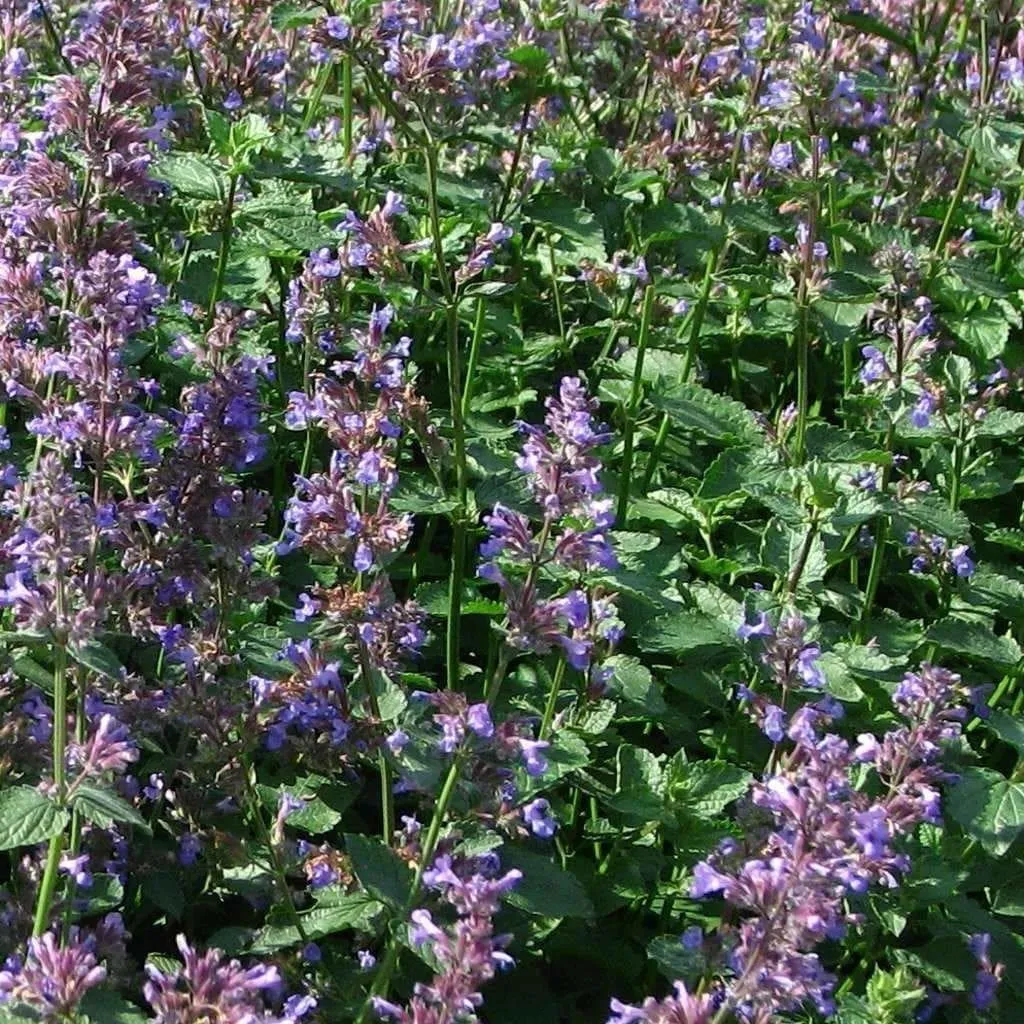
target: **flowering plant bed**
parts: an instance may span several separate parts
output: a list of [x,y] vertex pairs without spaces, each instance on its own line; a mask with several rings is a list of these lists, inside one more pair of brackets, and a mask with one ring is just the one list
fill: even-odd
[[627,2],[148,0],[9,0],[0,11],[0,579],[0,1022],[288,1024],[344,1021],[719,1024],[1019,1020],[1024,1012],[1024,732],[1021,441],[1024,436],[1024,24],[1015,6],[1000,2],[641,0]]

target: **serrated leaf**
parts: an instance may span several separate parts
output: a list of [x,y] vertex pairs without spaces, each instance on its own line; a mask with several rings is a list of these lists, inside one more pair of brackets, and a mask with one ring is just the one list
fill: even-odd
[[990,542],[1024,553],[1024,530],[1011,528],[995,528],[986,532],[985,539]]
[[1004,408],[996,407],[988,412],[984,419],[975,425],[975,430],[978,436],[997,438],[1005,438],[1016,437],[1024,433],[1024,412],[1012,411]]
[[1007,851],[1024,828],[1024,783],[1010,781],[997,772],[988,768],[968,767],[947,797],[946,806],[951,816],[958,822],[994,856],[999,857]]
[[970,531],[970,520],[961,512],[950,509],[947,503],[936,497],[925,497],[893,504],[893,512],[900,519],[913,526],[952,541],[963,541],[969,539]]
[[167,184],[177,193],[185,197],[216,202],[225,202],[228,194],[229,180],[217,163],[197,153],[175,153],[161,156],[150,171],[150,177]]
[[948,325],[953,334],[961,340],[980,358],[987,360],[994,360],[1003,354],[1009,337],[1010,325],[996,308],[974,310],[962,319],[949,321]]
[[701,949],[691,950],[684,947],[677,935],[664,935],[653,938],[647,947],[647,954],[650,959],[654,960],[663,976],[673,982],[680,980],[690,980],[699,976],[704,970],[706,961]]
[[666,413],[677,426],[687,430],[693,430],[708,438],[728,444],[754,444],[762,441],[763,437],[750,411],[740,403],[692,383],[683,383],[664,393],[653,393],[649,400],[654,407]]
[[705,761],[685,762],[674,757],[669,767],[669,786],[672,799],[690,813],[702,818],[708,818],[720,814],[729,804],[745,795],[749,788],[752,777],[750,773],[725,761]]
[[733,625],[725,623],[698,610],[685,610],[654,619],[643,628],[637,638],[638,645],[644,651],[670,653],[679,655],[696,649],[712,647],[735,647],[738,643]]
[[1011,636],[998,636],[993,633],[990,625],[949,617],[933,624],[926,633],[927,640],[948,651],[989,662],[1008,668],[1016,664],[1022,653],[1020,647]]
[[527,43],[518,46],[511,50],[507,56],[509,61],[517,66],[522,68],[529,74],[535,76],[542,73],[550,61],[550,54],[543,48],[534,44]]
[[76,788],[71,805],[89,820],[103,827],[109,827],[115,823],[125,823],[134,825],[148,832],[150,826],[135,808],[113,791],[93,783],[83,783]]
[[986,726],[994,732],[1001,739],[1015,748],[1020,756],[1024,758],[1024,722],[1004,712],[994,709],[989,711],[987,717],[983,720]]
[[664,782],[663,771],[657,757],[645,748],[622,744],[616,754],[616,790],[610,804],[618,812],[641,822],[659,818],[664,806]]
[[69,823],[70,815],[52,800],[29,786],[17,786],[0,792],[0,850],[6,850],[45,842],[63,831]]
[[570,256],[572,260],[586,259],[603,261],[606,255],[603,231],[593,214],[589,210],[579,207],[569,198],[546,193],[542,193],[524,204],[523,213],[525,218],[545,227],[558,239],[555,245],[556,253]]
[[302,933],[294,923],[267,925],[257,933],[250,952],[261,955],[273,953],[280,949],[295,945],[307,939],[316,940],[343,931],[364,931],[370,928],[373,920],[384,906],[380,901],[362,892],[342,895],[328,906],[320,906],[299,915],[302,926]]

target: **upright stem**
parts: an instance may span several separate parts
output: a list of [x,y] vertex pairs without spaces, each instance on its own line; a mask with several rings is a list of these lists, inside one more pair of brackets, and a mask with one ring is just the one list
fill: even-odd
[[[378,748],[378,763],[380,775],[380,791],[382,807],[382,837],[385,844],[391,844],[395,829],[395,823],[390,768],[385,749],[383,745]],[[381,723],[380,708],[375,686],[378,675],[374,670],[366,644],[360,641],[359,646],[360,667],[371,711],[377,724]]]
[[797,300],[799,311],[797,338],[797,416],[795,430],[795,458],[798,464],[804,461],[807,419],[809,408],[810,294],[810,281],[813,270],[813,250],[817,231],[819,199],[817,192],[819,161],[819,137],[812,130],[811,137],[812,186],[815,190],[810,198],[807,228]]
[[222,293],[231,246],[233,230],[233,218],[235,197],[238,175],[233,173],[229,179],[228,194],[222,219],[221,234],[221,241],[213,286],[204,325],[204,332],[209,331],[213,323],[216,308]]
[[[858,639],[862,644],[867,638],[867,627],[876,597],[880,581],[885,549],[891,524],[888,516],[882,515],[879,521],[865,593],[864,602],[856,633]],[[885,451],[891,454],[895,436],[895,421],[890,421],[885,444]],[[888,465],[883,467],[880,491],[885,494],[892,468]]]
[[632,478],[636,419],[642,394],[642,379],[646,350],[649,336],[655,289],[654,284],[649,284],[644,293],[641,317],[641,322],[637,346],[631,392],[628,406],[624,408],[625,415],[624,432],[624,447],[622,467],[620,474],[617,510],[617,519],[621,527],[626,523]]
[[565,348],[567,340],[562,297],[558,281],[558,273],[555,260],[555,252],[549,231],[546,236],[551,272],[552,289],[559,330],[559,335],[562,348]]
[[246,790],[249,805],[250,815],[260,835],[261,840],[266,844],[274,876],[284,905],[300,939],[304,944],[308,943],[309,938],[294,902],[285,871],[262,813],[258,795],[253,784],[250,765],[243,762]]
[[[432,862],[445,816],[454,795],[466,754],[466,748],[462,747],[456,754],[449,769],[437,801],[407,897],[397,919],[405,922],[418,901],[423,873]],[[365,1024],[371,1011],[373,997],[386,997],[398,958],[400,946],[397,931],[393,931],[388,940],[385,955],[378,969],[369,993],[356,1019],[356,1024]]]
[[564,677],[566,668],[566,659],[561,656],[554,671],[548,697],[538,735],[538,740],[546,740],[550,732],[554,717],[558,697]]
[[495,218],[499,223],[504,215],[510,199],[521,160],[533,101],[531,96],[526,102],[522,111],[516,145],[506,182],[497,209]]
[[[67,648],[63,641],[59,641],[54,647],[54,709],[52,747],[55,800],[59,807],[64,805],[67,789],[66,772],[68,672]],[[46,930],[58,878],[61,855],[64,849],[65,836],[62,832],[50,839],[46,863],[36,903],[33,927],[33,936],[39,936]],[[56,591],[57,621],[62,623],[64,616],[63,583],[58,580]]]
[[347,54],[342,60],[342,92],[343,110],[342,114],[343,128],[343,143],[346,160],[350,159],[352,154],[353,130],[353,81],[352,70],[353,58]]
[[463,422],[468,417],[470,410],[473,393],[473,387],[480,356],[486,311],[483,298],[478,298],[475,313],[474,323],[469,355],[467,363],[465,381],[463,385],[460,405]]
[[[701,331],[709,303],[716,271],[728,248],[728,238],[725,232],[726,217],[733,198],[733,189],[742,152],[742,140],[745,128],[754,110],[766,67],[763,62],[758,67],[753,80],[744,113],[737,127],[725,181],[721,190],[718,223],[723,232],[721,240],[708,251],[700,293],[689,324],[690,330],[680,381],[684,382],[688,379],[696,358]],[[654,474],[663,452],[670,426],[670,417],[664,413],[659,424],[651,454],[646,465],[641,488],[645,493],[649,490]]]
[[965,424],[962,410],[958,420],[957,434],[954,443],[952,475],[950,494],[950,506],[952,510],[957,511],[960,502],[965,458],[967,445],[964,436],[964,430]]
[[457,688],[459,680],[459,667],[462,589],[465,570],[465,555],[467,520],[468,471],[466,457],[461,370],[458,340],[458,311],[459,299],[446,267],[437,196],[438,171],[436,145],[428,144],[425,149],[430,223],[437,271],[445,298],[446,320],[446,342],[449,397],[453,428],[453,450],[456,474],[456,491],[458,503],[452,518],[453,531],[451,568],[446,635],[446,684],[449,689]]

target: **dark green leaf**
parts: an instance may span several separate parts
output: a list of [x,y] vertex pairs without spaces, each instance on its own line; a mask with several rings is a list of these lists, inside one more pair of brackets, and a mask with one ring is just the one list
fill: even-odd
[[114,823],[128,823],[149,832],[149,825],[139,812],[116,793],[95,783],[83,783],[76,790],[72,803],[75,808],[87,819],[103,827],[109,827]]
[[70,819],[69,813],[58,807],[54,801],[28,786],[17,786],[0,792],[0,851],[44,842],[64,831]]
[[402,906],[407,899],[413,875],[408,863],[400,858],[393,850],[374,838],[358,834],[345,834],[346,849],[351,859],[356,877],[367,891],[374,896],[395,907]]

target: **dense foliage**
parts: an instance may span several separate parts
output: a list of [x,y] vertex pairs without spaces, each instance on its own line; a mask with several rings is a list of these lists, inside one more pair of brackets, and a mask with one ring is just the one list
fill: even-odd
[[343,1021],[662,1024],[1019,1020],[1024,1012],[1024,589],[1021,448],[1024,414],[1024,20],[1005,0],[592,0],[298,0],[5,0],[0,6],[0,443],[4,450],[0,526],[0,1019],[125,1024],[289,1024]]

